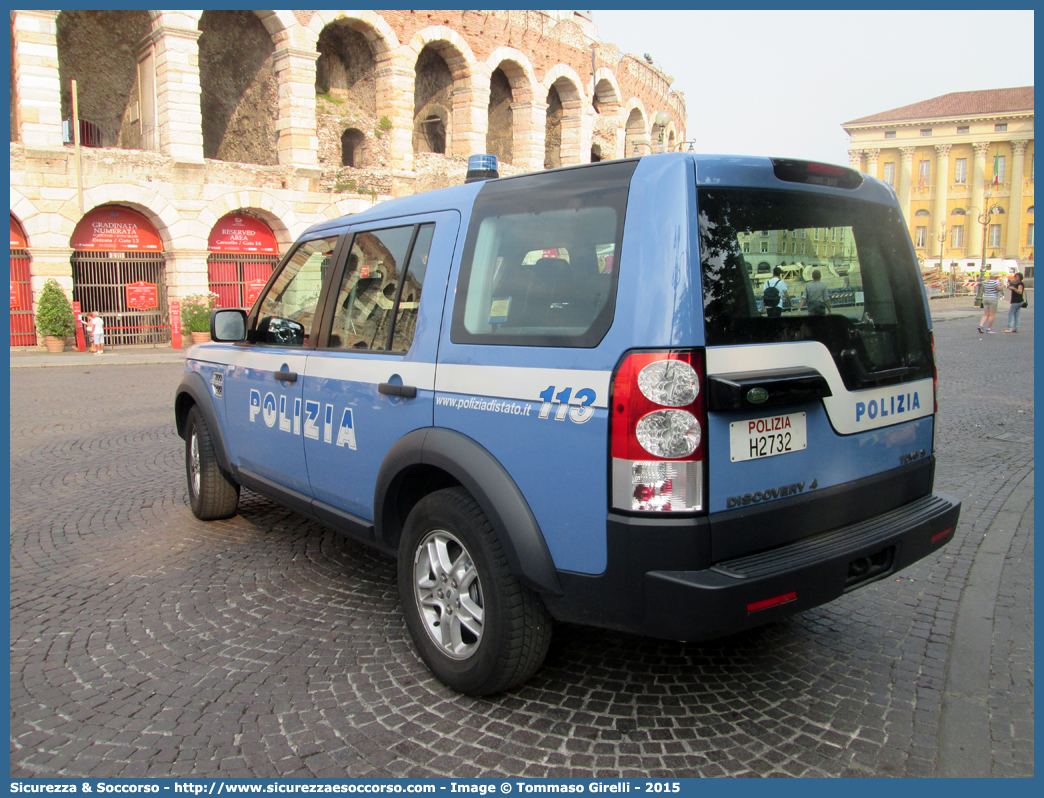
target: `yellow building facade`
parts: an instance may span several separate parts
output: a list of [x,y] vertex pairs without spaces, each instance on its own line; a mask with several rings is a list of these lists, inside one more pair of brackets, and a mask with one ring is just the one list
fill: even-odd
[[940,258],[947,269],[955,262],[982,258],[984,243],[986,257],[1016,259],[1023,274],[1033,275],[1034,241],[1034,88],[1026,87],[953,93],[847,122],[842,125],[850,138],[849,154],[851,167],[883,180],[895,188],[919,259],[937,264]]

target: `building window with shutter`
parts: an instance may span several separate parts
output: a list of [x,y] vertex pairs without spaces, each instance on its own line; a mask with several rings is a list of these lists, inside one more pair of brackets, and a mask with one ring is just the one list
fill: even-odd
[[963,248],[964,244],[964,226],[955,226],[951,228],[951,247],[956,248]]
[[957,158],[955,162],[954,182],[959,185],[963,185],[967,183],[967,158]]
[[988,234],[988,246],[993,247],[999,247],[1001,244],[1001,224],[990,224]]
[[894,187],[895,183],[895,162],[886,162],[883,166],[883,181]]
[[915,246],[918,248],[925,248],[927,237],[927,228],[924,226],[917,226],[915,233]]
[[930,161],[926,160],[919,161],[918,174],[918,188],[925,189],[930,185]]

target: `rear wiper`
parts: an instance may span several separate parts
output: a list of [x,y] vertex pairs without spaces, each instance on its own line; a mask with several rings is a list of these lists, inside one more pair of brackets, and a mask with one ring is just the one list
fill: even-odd
[[855,349],[847,349],[839,353],[844,364],[855,377],[860,386],[871,385],[878,385],[900,381],[903,377],[921,370],[916,367],[907,366],[871,372],[866,370]]

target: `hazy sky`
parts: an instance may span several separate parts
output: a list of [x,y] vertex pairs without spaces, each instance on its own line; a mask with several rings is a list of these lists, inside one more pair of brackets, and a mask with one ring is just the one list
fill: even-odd
[[673,88],[684,92],[688,117],[687,135],[699,152],[799,157],[848,166],[848,140],[841,123],[952,92],[1033,85],[1034,77],[1033,11],[822,11],[653,11],[595,10],[592,15],[600,37],[639,57],[648,52],[660,68],[675,78]]

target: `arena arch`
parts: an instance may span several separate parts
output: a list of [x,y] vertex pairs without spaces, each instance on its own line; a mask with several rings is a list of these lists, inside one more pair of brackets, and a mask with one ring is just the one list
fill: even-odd
[[473,100],[477,62],[469,45],[458,33],[446,27],[436,26],[419,31],[408,46],[416,55],[414,62],[413,153],[469,154],[468,106]]
[[609,70],[603,67],[598,69],[595,75],[596,80],[593,103],[594,110],[600,115],[619,113],[622,93],[615,75]]
[[246,213],[263,221],[272,231],[275,236],[281,251],[285,253],[297,238],[313,222],[309,220],[301,220],[290,206],[266,192],[259,191],[229,193],[214,199],[202,210],[193,225],[193,233],[199,237],[201,242],[199,249],[206,249],[210,232],[221,218],[231,213],[240,212]]
[[291,11],[283,10],[281,11],[252,11],[259,19],[273,41],[278,41],[288,36],[293,31],[301,27]]
[[648,154],[651,150],[643,145],[639,145],[638,142],[649,142],[649,128],[645,110],[640,100],[633,98],[626,107],[627,114],[624,129],[625,133],[624,140],[624,157],[632,157],[635,153],[635,149],[639,150],[638,155]]
[[566,65],[558,64],[545,77],[547,112],[545,126],[545,147],[544,168],[556,168],[560,166],[582,163],[581,143],[584,96],[580,88],[582,82],[576,72]]
[[348,12],[342,11],[320,10],[315,12],[308,25],[317,39],[323,29],[330,25],[337,24],[347,26],[365,36],[376,58],[388,52],[396,50],[401,46],[395,33],[385,20],[377,12],[366,10]]
[[[73,300],[79,302],[83,312],[96,312],[102,317],[106,333],[105,342],[109,345],[166,343],[172,340],[167,299],[168,280],[163,238],[153,222],[142,210],[124,202],[95,205],[77,223],[69,242],[73,252],[70,260],[73,285]],[[152,286],[152,305],[136,305],[128,295],[128,286]]]
[[199,70],[204,158],[260,165],[278,164],[276,123],[278,116],[278,90],[275,68],[273,35],[285,30],[278,14],[268,13],[263,18],[253,11],[229,10],[205,10],[199,20]]
[[151,131],[143,130],[139,103],[140,93],[139,56],[152,33],[152,17],[144,10],[87,10],[71,9],[59,11],[56,20],[56,35],[64,141],[73,142],[71,81],[76,80],[80,141],[83,146],[143,150],[152,139]]
[[504,163],[518,165],[528,163],[531,159],[531,147],[532,110],[536,80],[532,67],[524,53],[514,48],[500,47],[491,54],[485,65],[490,74],[489,85],[490,96],[487,112],[486,151],[495,155]]
[[[173,249],[175,239],[183,249],[186,241],[182,236],[189,232],[185,221],[175,207],[164,197],[155,191],[131,184],[106,184],[84,191],[85,206],[91,209],[107,205],[117,205],[126,207],[143,215],[155,228],[161,239],[164,252]],[[200,249],[205,243],[205,236],[200,242]],[[73,226],[79,223],[79,219]]]

